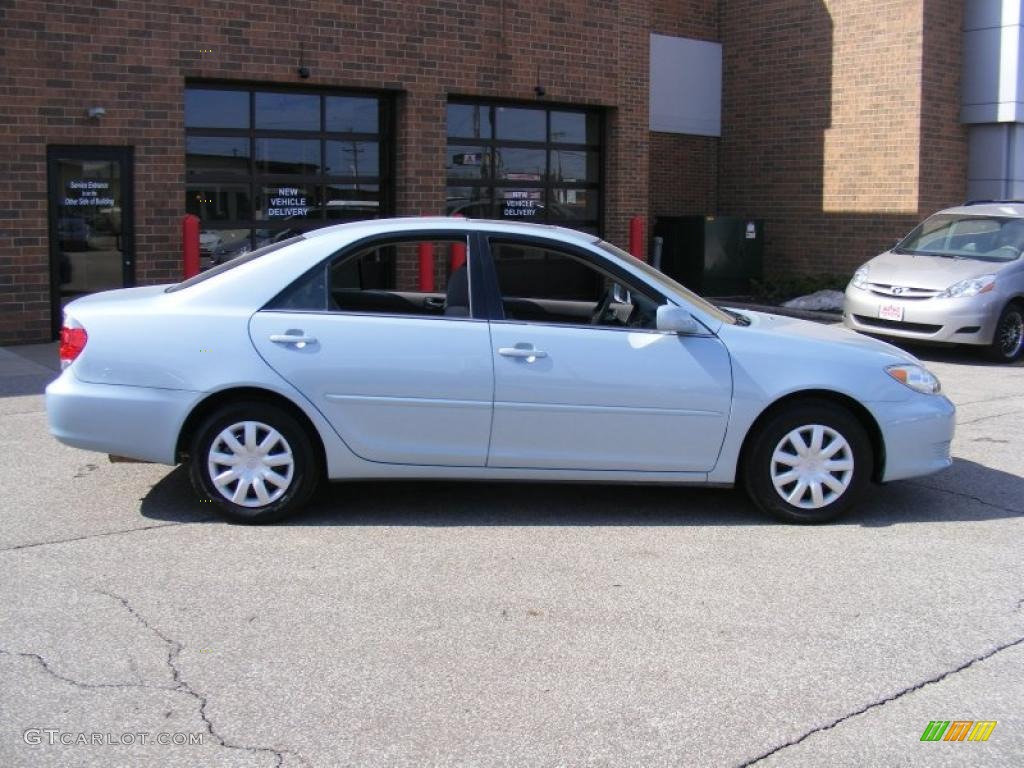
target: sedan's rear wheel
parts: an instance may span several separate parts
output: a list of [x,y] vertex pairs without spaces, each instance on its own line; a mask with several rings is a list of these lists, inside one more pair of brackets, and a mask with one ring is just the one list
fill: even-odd
[[986,350],[990,358],[998,362],[1009,363],[1016,361],[1021,355],[1024,350],[1024,311],[1019,304],[1011,303],[1004,308],[997,323],[992,343]]
[[234,522],[262,523],[275,521],[301,508],[316,488],[320,475],[317,457],[304,428],[289,413],[274,405],[263,403],[240,403],[223,408],[206,420],[197,431],[192,445],[190,475],[197,491],[218,505],[223,516]]
[[871,473],[872,452],[869,438],[860,422],[846,409],[828,402],[813,401],[787,407],[770,418],[751,439],[743,469],[745,486],[753,501],[762,509],[787,522],[816,523],[833,519],[849,509],[866,486]]

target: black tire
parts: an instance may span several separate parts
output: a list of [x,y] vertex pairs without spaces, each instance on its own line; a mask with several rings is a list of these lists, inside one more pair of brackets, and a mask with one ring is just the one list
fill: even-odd
[[[194,433],[190,453],[190,479],[198,494],[214,503],[223,517],[234,523],[259,524],[274,522],[300,510],[318,488],[322,473],[320,459],[305,428],[287,411],[273,404],[260,402],[243,402],[223,407],[205,420]],[[236,503],[220,491],[215,483],[210,466],[211,451],[216,441],[221,449],[227,444],[219,438],[226,429],[246,422],[253,422],[276,431],[283,440],[271,445],[267,459],[287,459],[287,451],[291,454],[292,464],[290,470],[286,467],[282,476],[276,466],[271,468],[279,482],[288,481],[277,499],[272,497],[280,488],[275,482],[259,481],[270,501],[261,505],[257,497],[256,484],[248,481],[243,503]],[[255,427],[256,441],[269,436],[268,430]],[[265,471],[254,458],[257,464],[251,471]],[[229,465],[217,466],[218,471],[230,470]],[[241,483],[240,479],[232,487],[237,492]],[[233,434],[244,438],[244,430]],[[231,492],[232,486],[227,484],[226,491]]]
[[[743,483],[751,499],[760,509],[787,523],[813,524],[832,520],[848,511],[869,484],[873,466],[873,449],[865,428],[851,412],[837,404],[822,400],[808,400],[784,407],[767,419],[750,438],[741,469]],[[772,461],[776,448],[793,447],[793,443],[782,446],[783,440],[796,430],[811,430],[818,425],[822,426],[825,448],[831,445],[832,433],[842,438],[846,445],[829,460],[838,465],[852,459],[852,473],[847,477],[846,470],[828,470],[828,474],[841,486],[846,479],[845,489],[839,492],[828,487],[825,482],[818,482],[824,505],[811,508],[792,503],[777,490],[773,481],[773,471],[777,471],[782,481],[787,463]],[[809,486],[797,499],[797,503],[814,504],[813,489]],[[796,494],[801,481],[797,479],[781,487],[784,492]],[[813,431],[799,431],[806,444],[813,438]]]
[[985,348],[986,356],[993,361],[1006,364],[1014,362],[1019,359],[1024,349],[1024,310],[1021,305],[1015,302],[1010,302],[1003,310],[997,322],[992,344]]

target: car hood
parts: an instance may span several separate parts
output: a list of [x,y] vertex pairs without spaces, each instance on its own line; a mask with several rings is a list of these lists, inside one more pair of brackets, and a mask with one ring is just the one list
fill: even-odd
[[[751,326],[724,326],[734,329],[739,334],[752,331],[759,336],[773,336],[776,343],[797,342],[807,342],[799,346],[822,347],[839,356],[880,355],[891,359],[891,364],[909,362],[920,363],[913,355],[889,343],[848,330],[837,322],[832,325],[746,309],[732,310],[747,316],[751,321]],[[794,347],[779,347],[779,356],[786,356],[787,352],[794,352]]]
[[943,290],[960,281],[986,274],[992,274],[1005,267],[1007,263],[987,261],[976,259],[904,254],[900,254],[886,251],[868,262],[868,282],[933,290]]

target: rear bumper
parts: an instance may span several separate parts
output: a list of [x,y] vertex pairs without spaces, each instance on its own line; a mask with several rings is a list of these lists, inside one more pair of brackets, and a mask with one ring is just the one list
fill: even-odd
[[[989,295],[965,299],[903,299],[881,296],[851,286],[846,291],[843,314],[845,327],[861,332],[891,337],[945,343],[987,345],[991,343],[1001,307],[998,298]],[[879,311],[883,304],[894,304],[904,307],[903,322],[880,320]]]
[[885,448],[885,464],[882,478],[883,482],[930,474],[950,466],[952,462],[950,450],[955,428],[955,407],[944,395],[915,395],[904,402],[872,403],[871,408],[881,429]]
[[178,435],[185,418],[201,395],[194,392],[81,382],[69,368],[46,388],[46,409],[51,434],[61,442],[72,447],[146,461],[172,465],[176,463],[175,450]]

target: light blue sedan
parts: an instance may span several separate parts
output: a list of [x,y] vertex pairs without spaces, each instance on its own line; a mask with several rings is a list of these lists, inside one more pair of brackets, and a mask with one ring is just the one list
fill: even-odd
[[51,432],[65,444],[131,459],[172,465],[188,461],[195,489],[236,522],[269,522],[301,508],[323,479],[407,478],[599,482],[726,486],[742,483],[757,506],[789,522],[821,522],[848,510],[872,481],[885,482],[929,473],[949,466],[955,409],[919,360],[893,346],[845,330],[772,315],[720,310],[654,269],[594,236],[556,227],[446,218],[414,218],[359,222],[320,229],[253,251],[177,285],[118,290],[82,298],[67,306],[60,350],[65,371],[46,391]]

